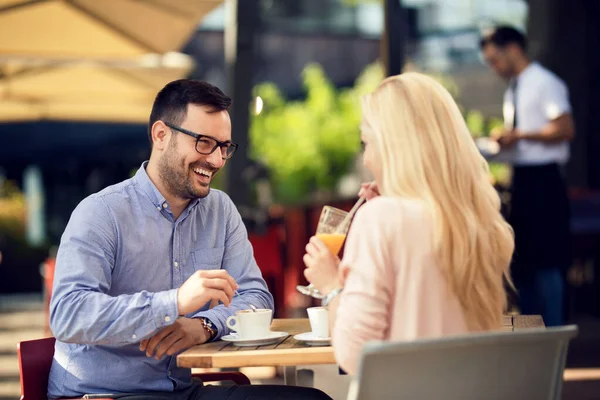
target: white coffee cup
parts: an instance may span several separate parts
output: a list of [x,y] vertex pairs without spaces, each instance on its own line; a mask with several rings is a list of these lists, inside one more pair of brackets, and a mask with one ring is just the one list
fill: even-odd
[[307,309],[308,314],[312,332],[315,337],[322,338],[329,338],[329,325],[328,310],[324,307],[312,307]]
[[231,316],[227,318],[226,323],[227,327],[236,332],[241,339],[260,339],[269,337],[272,312],[270,309],[259,309],[255,310],[241,310],[236,312],[235,316]]

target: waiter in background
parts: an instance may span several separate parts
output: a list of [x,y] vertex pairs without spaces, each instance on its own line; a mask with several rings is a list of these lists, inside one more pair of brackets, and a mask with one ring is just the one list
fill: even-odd
[[574,138],[574,128],[566,85],[559,77],[538,63],[530,61],[527,55],[527,41],[523,34],[512,27],[500,26],[484,35],[479,44],[486,62],[500,77],[508,81],[509,86],[504,95],[503,110],[505,130],[497,139],[501,148],[513,166],[509,220],[515,232],[515,253],[513,259],[512,274],[519,296],[519,306],[523,314],[541,314],[547,326],[554,326],[563,324],[563,297],[566,269],[571,265],[570,210],[563,169],[569,158],[569,142]]

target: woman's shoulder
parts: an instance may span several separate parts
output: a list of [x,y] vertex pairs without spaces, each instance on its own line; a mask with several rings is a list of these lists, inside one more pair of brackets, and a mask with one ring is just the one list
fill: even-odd
[[409,221],[422,218],[426,216],[426,205],[422,200],[399,197],[385,196],[378,196],[368,202],[358,210],[356,220],[366,222],[375,220],[384,222],[387,221],[393,221],[397,223],[400,220],[404,220]]
[[351,226],[355,232],[360,232],[361,236],[370,236],[380,238],[385,237],[394,239],[400,236],[404,238],[402,242],[408,244],[414,241],[424,242],[431,230],[431,218],[428,212],[428,208],[423,200],[386,196],[379,196],[368,202],[360,208]]

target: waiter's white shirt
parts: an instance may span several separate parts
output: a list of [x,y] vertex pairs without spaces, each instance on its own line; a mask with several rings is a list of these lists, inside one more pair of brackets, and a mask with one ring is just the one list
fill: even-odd
[[[504,94],[503,109],[504,122],[507,129],[513,127],[514,101],[516,95],[517,113],[517,129],[524,133],[539,132],[546,124],[564,114],[572,112],[569,100],[568,89],[564,82],[556,75],[536,62],[532,63],[518,75],[516,93],[509,87]],[[531,165],[541,165],[551,163],[565,164],[569,158],[569,145],[568,141],[553,143],[546,143],[529,140],[519,140],[514,148],[502,151],[499,158],[518,166]]]

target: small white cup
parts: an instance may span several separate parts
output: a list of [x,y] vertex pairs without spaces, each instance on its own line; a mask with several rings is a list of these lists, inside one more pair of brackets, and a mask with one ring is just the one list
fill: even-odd
[[260,339],[269,337],[272,312],[270,309],[257,309],[256,311],[250,310],[241,310],[236,312],[235,316],[227,317],[226,324],[231,330],[236,331],[240,339]]
[[312,332],[315,337],[322,338],[329,338],[329,329],[328,310],[324,307],[312,307],[307,309],[308,314]]

